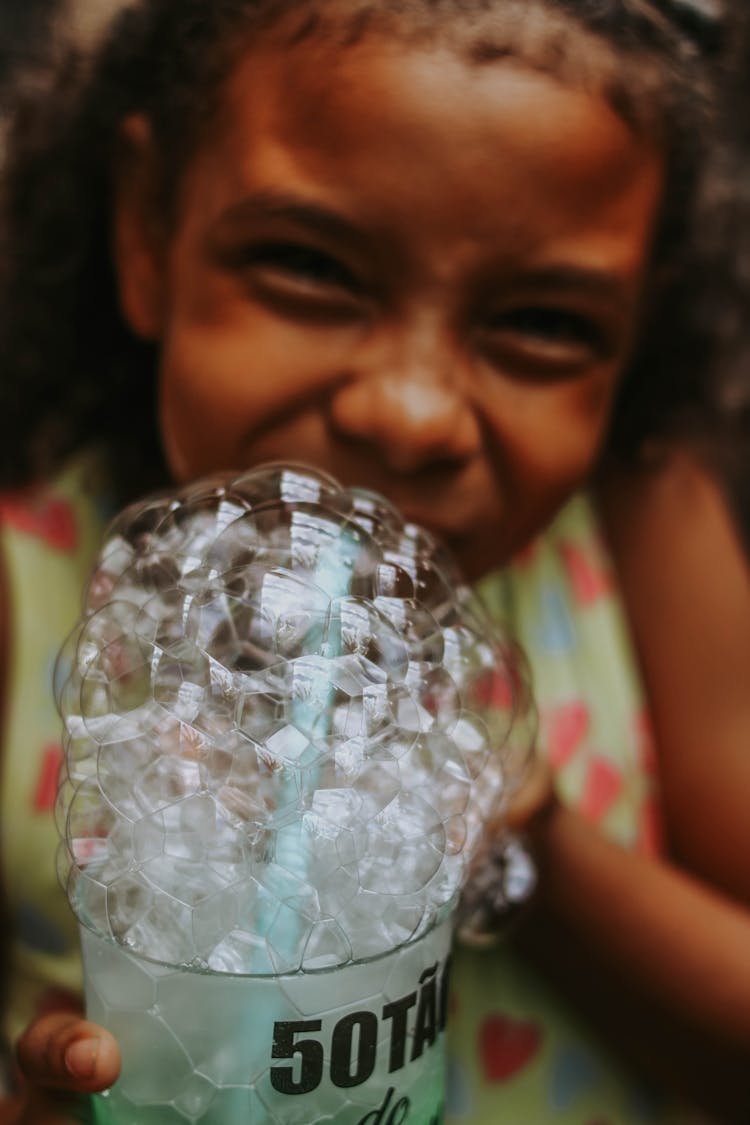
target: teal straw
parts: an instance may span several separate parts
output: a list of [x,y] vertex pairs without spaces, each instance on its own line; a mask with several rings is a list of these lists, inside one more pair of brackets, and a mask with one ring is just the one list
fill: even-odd
[[[315,584],[333,601],[349,594],[351,571],[357,548],[352,533],[342,529],[336,544],[320,553],[314,573]],[[318,666],[316,689],[312,694],[315,703],[295,699],[292,710],[292,721],[297,720],[302,731],[318,730],[324,737],[331,734],[331,703],[333,690],[324,666]],[[289,871],[310,885],[310,868],[312,857],[303,842],[304,838],[301,831],[296,841],[287,838],[277,851],[277,860]],[[300,776],[299,767],[292,777],[286,776],[280,793],[284,808],[293,801],[298,790],[297,782]],[[331,635],[327,627],[330,623],[330,616],[326,623],[327,659],[335,659],[341,654],[340,645],[336,641],[334,651]],[[315,647],[320,649],[324,638],[321,634]],[[314,773],[308,787],[317,784]],[[320,699],[325,699],[325,706],[320,707]]]

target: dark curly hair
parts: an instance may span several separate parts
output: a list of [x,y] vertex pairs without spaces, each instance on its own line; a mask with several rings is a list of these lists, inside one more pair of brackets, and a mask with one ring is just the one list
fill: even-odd
[[296,41],[312,35],[339,36],[343,48],[368,32],[448,38],[480,67],[512,53],[571,82],[591,82],[634,127],[656,134],[667,155],[668,187],[656,249],[647,321],[615,411],[612,440],[629,454],[693,417],[704,419],[721,411],[714,372],[721,344],[705,298],[730,292],[734,245],[719,211],[728,197],[720,109],[726,27],[706,16],[699,0],[244,0],[134,0],[122,12],[92,58],[76,51],[60,52],[50,82],[36,74],[13,111],[0,226],[0,414],[3,424],[0,482],[18,482],[54,469],[73,451],[95,440],[111,452],[123,499],[161,482],[165,474],[156,427],[155,349],[134,338],[120,316],[110,255],[109,204],[119,122],[136,111],[149,116],[162,159],[163,205],[168,210],[183,168],[219,106],[222,84],[237,57],[260,33],[281,33]]

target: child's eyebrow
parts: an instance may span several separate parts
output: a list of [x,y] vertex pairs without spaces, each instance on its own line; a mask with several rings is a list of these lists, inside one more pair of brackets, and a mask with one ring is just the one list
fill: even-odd
[[362,234],[353,221],[332,209],[289,192],[272,189],[262,189],[252,193],[236,203],[229,206],[219,217],[214,227],[214,233],[220,236],[259,220],[280,220],[313,230],[318,234],[339,240],[362,240]]
[[626,305],[634,305],[638,296],[638,286],[634,285],[634,279],[627,273],[622,274],[614,270],[585,266],[579,266],[567,263],[523,270],[519,275],[518,279],[522,284],[538,290],[561,291],[574,293],[581,296],[589,296]]

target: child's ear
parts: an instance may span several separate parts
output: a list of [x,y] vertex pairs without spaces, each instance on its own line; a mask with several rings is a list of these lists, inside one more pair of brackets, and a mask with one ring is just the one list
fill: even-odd
[[114,174],[112,232],[115,268],[122,314],[134,333],[145,340],[159,340],[163,325],[167,241],[165,220],[159,209],[159,173],[157,156],[150,124],[144,116],[135,115],[125,119],[121,125]]

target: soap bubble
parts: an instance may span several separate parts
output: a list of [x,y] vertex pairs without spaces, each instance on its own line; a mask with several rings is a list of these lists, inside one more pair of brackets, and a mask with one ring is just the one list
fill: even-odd
[[[237,477],[217,477],[129,506],[112,525],[84,594],[82,617],[58,658],[54,688],[65,726],[66,761],[55,813],[63,840],[58,866],[73,907],[82,923],[140,955],[178,965],[236,973],[282,973],[331,967],[382,954],[425,933],[452,909],[480,847],[484,826],[500,820],[506,802],[525,774],[534,742],[534,713],[523,655],[474,600],[447,551],[427,532],[406,523],[385,499],[299,465],[270,465]],[[522,850],[506,847],[507,899],[521,898],[530,877]]]

